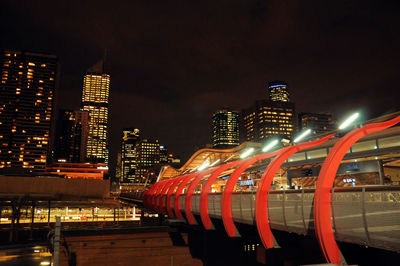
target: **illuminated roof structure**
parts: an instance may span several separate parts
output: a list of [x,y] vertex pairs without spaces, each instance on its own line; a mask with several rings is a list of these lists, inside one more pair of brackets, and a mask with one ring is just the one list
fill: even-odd
[[239,158],[239,153],[247,148],[252,147],[260,148],[262,143],[246,142],[234,148],[228,149],[218,149],[206,148],[196,151],[182,167],[178,169],[168,165],[164,167],[161,171],[159,176],[159,180],[171,178],[179,175],[185,173],[189,173],[190,171],[194,171],[204,163],[208,161],[210,165],[217,160],[221,163],[233,160]]

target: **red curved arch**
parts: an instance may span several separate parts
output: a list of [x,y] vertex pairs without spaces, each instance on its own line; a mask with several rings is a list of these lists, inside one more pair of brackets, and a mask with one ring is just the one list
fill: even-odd
[[190,225],[191,224],[192,225],[196,223],[194,216],[191,210],[192,204],[192,196],[194,192],[194,189],[205,175],[211,173],[217,169],[218,168],[214,167],[203,171],[193,179],[188,188],[185,199],[185,214],[187,219]]
[[243,161],[239,160],[235,161],[219,166],[216,170],[208,179],[204,185],[204,186],[201,193],[200,202],[200,214],[203,225],[205,229],[209,230],[213,229],[213,227],[208,211],[208,195],[211,189],[212,185],[216,180],[220,174],[221,174],[228,169],[233,167]]
[[183,218],[180,207],[180,197],[183,191],[183,190],[189,181],[194,177],[200,173],[191,173],[190,175],[189,173],[179,185],[175,194],[174,205],[174,210],[176,218],[182,220]]
[[151,207],[151,203],[152,197],[154,193],[156,188],[157,188],[159,184],[157,182],[153,184],[149,189],[145,191],[144,198],[144,203],[146,208],[150,209]]
[[281,150],[278,155],[274,158],[265,170],[261,179],[258,185],[255,202],[255,215],[257,227],[259,234],[265,248],[273,248],[274,243],[274,239],[269,225],[268,214],[268,192],[270,188],[272,181],[280,167],[290,156],[299,151],[316,146],[324,142],[333,137],[333,133],[323,138],[314,141],[302,143],[294,146],[289,146]]
[[322,166],[317,182],[314,197],[314,215],[315,231],[326,260],[330,263],[340,264],[340,253],[334,235],[332,228],[331,213],[331,190],[333,186],[337,171],[343,158],[352,145],[361,138],[369,134],[386,129],[400,122],[400,116],[388,121],[379,123],[369,124],[354,130],[347,134],[336,143],[326,158]]
[[156,182],[157,186],[154,191],[151,197],[150,202],[150,208],[155,211],[156,211],[156,206],[157,196],[159,192],[162,188],[165,182],[165,180],[162,181]]
[[181,176],[176,177],[176,179],[171,185],[169,189],[167,194],[166,205],[168,215],[170,218],[174,217],[171,204],[171,198],[173,193],[175,189],[178,185],[180,181],[182,181],[185,177],[185,175]]
[[175,178],[171,178],[167,180],[164,186],[159,195],[158,206],[158,212],[165,214],[166,210],[165,212],[164,200],[163,197],[165,196],[167,191],[170,187],[170,185],[174,182]]
[[246,160],[232,173],[225,186],[222,196],[221,208],[223,224],[227,233],[230,237],[238,236],[238,233],[232,217],[232,205],[231,200],[233,191],[238,180],[242,173],[250,166],[256,162],[260,160],[266,159],[274,156],[280,151],[279,150],[269,153],[259,154]]

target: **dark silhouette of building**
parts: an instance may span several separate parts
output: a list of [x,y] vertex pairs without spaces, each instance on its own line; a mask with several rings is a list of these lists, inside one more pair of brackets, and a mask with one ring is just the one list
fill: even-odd
[[55,93],[56,93],[56,81],[58,65],[56,56],[54,55],[30,52],[14,51],[6,51],[1,52],[0,59],[0,71],[1,75],[0,92],[0,167],[3,173],[18,174],[32,174],[44,172],[50,144],[50,136],[52,129],[52,123]]
[[125,128],[122,132],[123,134],[122,138],[121,149],[120,180],[121,183],[133,183],[136,177],[137,161],[136,146],[140,140],[140,135],[139,129],[131,128]]
[[298,131],[301,131],[305,129],[311,129],[313,134],[317,135],[334,130],[335,128],[335,124],[334,122],[331,114],[311,113],[299,113],[298,116]]

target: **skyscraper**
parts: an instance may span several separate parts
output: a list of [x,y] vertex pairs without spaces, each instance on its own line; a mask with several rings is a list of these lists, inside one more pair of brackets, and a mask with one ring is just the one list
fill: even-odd
[[121,169],[120,171],[121,179],[120,181],[124,183],[133,183],[135,178],[136,170],[137,166],[137,162],[136,145],[140,140],[139,129],[130,128],[126,128],[122,130],[123,136],[122,135],[121,153]]
[[317,135],[334,130],[335,128],[334,122],[331,114],[311,113],[299,113],[298,116],[298,130],[301,131],[305,129],[311,129],[313,133],[313,134]]
[[158,140],[142,139],[136,145],[135,149],[136,157],[136,161],[135,182],[144,183],[149,169],[160,164],[160,146]]
[[5,173],[26,174],[40,173],[45,171],[45,167],[50,139],[53,107],[56,88],[57,64],[57,57],[53,55],[38,53],[15,51],[2,51],[0,59],[0,70],[1,76],[0,93],[0,166]]
[[295,129],[296,120],[295,119],[295,105],[290,100],[287,83],[280,81],[269,82],[268,91],[268,96],[269,100],[259,100],[251,107],[242,111],[242,116],[244,135],[244,140],[249,141],[261,142],[265,141],[271,137],[275,137],[291,139]]
[[271,101],[285,102],[289,102],[290,100],[290,96],[287,83],[286,83],[282,81],[272,81],[274,82],[269,82],[268,88],[268,92],[269,98]]
[[229,148],[234,147],[239,145],[239,113],[235,111],[228,109],[224,109],[218,111],[213,114],[212,123],[212,140],[214,148]]
[[82,96],[81,109],[89,112],[89,125],[87,147],[86,155],[88,160],[93,163],[101,162],[108,163],[108,137],[107,133],[108,129],[108,110],[109,98],[110,76],[111,75],[105,74],[103,61],[101,61],[87,71],[89,72],[84,75]]
[[85,162],[86,158],[86,153],[88,133],[89,115],[87,111],[83,111],[77,110],[78,111],[66,110],[59,110],[59,113],[56,125],[55,139],[54,144],[54,157],[56,161],[63,162],[75,162],[73,163]]

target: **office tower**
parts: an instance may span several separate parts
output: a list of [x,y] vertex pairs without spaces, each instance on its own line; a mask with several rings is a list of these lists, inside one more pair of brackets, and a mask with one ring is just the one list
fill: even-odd
[[57,57],[54,55],[30,52],[14,51],[3,51],[0,56],[0,71],[1,75],[0,92],[0,165],[3,173],[16,174],[32,174],[44,172],[49,146],[52,122],[52,116],[56,87],[57,65]]
[[213,114],[212,123],[212,136],[213,148],[229,148],[234,147],[239,145],[239,113],[235,111],[228,109],[224,109],[218,111]]
[[285,82],[281,81],[272,81],[274,82],[269,82],[268,88],[268,92],[269,98],[271,101],[286,102],[290,102],[290,95],[288,91],[288,86]]
[[56,129],[54,145],[54,157],[55,161],[62,162],[75,162],[73,163],[85,162],[86,158],[86,150],[88,134],[89,117],[89,113],[86,111],[82,111],[78,110],[74,111],[70,110],[60,110],[56,124]]
[[102,162],[108,164],[108,147],[107,143],[108,137],[107,133],[108,127],[108,108],[109,98],[110,76],[104,72],[104,63],[101,61],[87,71],[89,72],[84,75],[82,96],[81,109],[89,112],[89,128],[86,154],[88,161],[95,163]]
[[160,164],[167,164],[168,162],[169,155],[168,150],[164,145],[160,145]]
[[120,181],[124,183],[133,183],[135,178],[136,171],[137,165],[137,161],[136,146],[140,139],[139,129],[130,128],[126,128],[121,132],[123,133],[122,140],[121,148],[120,175]]
[[301,131],[307,129],[311,129],[313,133],[313,134],[317,135],[334,130],[335,128],[334,122],[331,114],[311,113],[299,113],[298,116],[298,131]]
[[142,139],[137,143],[135,148],[136,158],[136,165],[135,178],[134,182],[145,183],[148,170],[160,164],[160,146],[158,140]]
[[295,108],[294,103],[288,102],[276,102],[265,100],[256,101],[255,105],[247,109],[243,110],[242,114],[244,134],[244,137],[246,141],[262,142],[274,136],[281,138],[291,139],[294,132],[295,124]]

